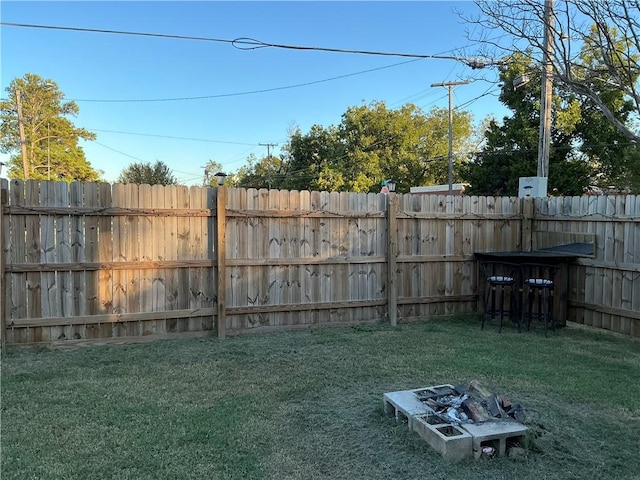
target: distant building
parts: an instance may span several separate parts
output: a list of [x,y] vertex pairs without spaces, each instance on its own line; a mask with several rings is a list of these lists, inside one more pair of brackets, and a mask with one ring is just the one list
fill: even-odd
[[[422,186],[410,188],[410,193],[415,194],[426,194],[447,195],[449,192],[449,184],[444,185]],[[463,195],[465,192],[465,185],[460,183],[452,184],[452,195]]]

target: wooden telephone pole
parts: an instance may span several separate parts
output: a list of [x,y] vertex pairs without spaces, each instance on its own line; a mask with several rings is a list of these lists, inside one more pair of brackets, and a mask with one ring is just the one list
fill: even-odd
[[16,96],[16,102],[18,118],[19,132],[21,148],[23,164],[24,178],[25,180],[29,179],[29,168],[27,155],[26,144],[22,112],[21,92],[18,88],[15,92]]
[[553,52],[553,28],[554,24],[553,7],[553,0],[545,0],[544,13],[544,27],[542,84],[541,103],[539,135],[538,160],[537,173],[537,177],[548,177],[549,171],[550,136],[551,134],[551,121],[553,78],[553,68],[552,64]]
[[449,103],[448,112],[449,116],[448,139],[449,143],[448,152],[448,194],[452,196],[453,184],[453,119],[452,94],[453,86],[460,85],[464,85],[470,83],[469,81],[459,81],[457,82],[444,82],[431,84],[431,87],[448,87]]

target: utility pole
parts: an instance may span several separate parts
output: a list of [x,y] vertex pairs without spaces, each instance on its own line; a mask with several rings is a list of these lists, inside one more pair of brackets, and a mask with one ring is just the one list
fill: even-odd
[[21,92],[18,88],[15,92],[16,96],[16,102],[18,118],[19,132],[21,148],[23,163],[24,179],[27,180],[29,179],[29,168],[27,156],[26,144],[22,112]]
[[449,108],[448,109],[449,118],[448,137],[449,144],[448,151],[448,194],[452,196],[453,190],[452,186],[453,184],[453,119],[452,96],[453,86],[469,84],[471,81],[459,81],[457,82],[444,82],[431,84],[431,87],[448,87]]
[[545,0],[544,11],[544,22],[543,59],[541,105],[539,135],[537,177],[548,177],[549,171],[550,136],[551,132],[551,112],[552,106],[553,72],[552,60],[553,54],[553,29],[554,25],[553,6],[553,0]]
[[279,144],[267,143],[259,143],[259,146],[266,146],[267,148],[267,156],[270,161],[271,159],[271,157],[270,148],[273,147],[277,146]]
[[[267,155],[269,162],[271,161],[271,157],[270,148],[273,147],[277,146],[277,144],[269,143],[259,143],[260,146],[266,146],[267,148]],[[268,188],[271,189],[271,178],[268,178],[267,180],[268,184]],[[271,175],[268,176],[271,177]]]

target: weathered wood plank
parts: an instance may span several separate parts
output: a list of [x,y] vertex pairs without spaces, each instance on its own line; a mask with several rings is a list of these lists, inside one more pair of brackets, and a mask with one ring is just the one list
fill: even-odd
[[[37,272],[32,273],[27,273],[27,290],[25,298],[26,304],[26,316],[33,317],[43,317],[42,304],[42,275]],[[40,262],[42,254],[42,246],[40,238],[40,217],[26,217],[26,231],[22,232],[26,246],[26,250],[27,262]],[[38,205],[40,202],[40,182],[32,180],[25,183],[26,190],[25,193],[25,205]],[[41,328],[35,328],[24,332],[28,341],[32,341],[37,342],[42,340],[43,333]]]
[[[71,264],[77,264],[85,261],[85,255],[87,248],[85,245],[85,218],[81,216],[75,215],[71,217],[70,233],[71,235]],[[75,315],[85,315],[88,313],[87,286],[87,280],[85,271],[76,271],[71,274],[72,278],[72,287],[73,309]],[[70,206],[82,206],[84,203],[84,184],[80,182],[74,182],[69,185],[70,191]],[[86,332],[77,332],[84,339],[86,335]]]
[[216,248],[217,258],[217,333],[219,339],[224,339],[226,335],[227,321],[226,317],[227,301],[227,283],[226,260],[226,220],[227,190],[226,186],[217,188],[216,203],[216,218],[217,226],[216,230],[217,244]]
[[9,218],[4,212],[8,202],[8,182],[4,179],[0,179],[0,342],[1,354],[4,355],[6,351],[7,335],[6,321],[9,316],[9,311],[7,307],[7,301],[10,283],[7,280],[7,276],[5,272],[6,257],[7,247],[9,243],[7,234],[10,230]]
[[[154,260],[152,252],[152,244],[156,241],[153,229],[153,219],[150,217],[144,217],[139,219],[138,230],[139,228],[139,257],[141,262],[150,262]],[[151,269],[136,269],[139,273],[139,306],[140,312],[153,312],[153,297],[152,293],[153,285],[153,275],[154,271]],[[139,208],[149,208],[153,205],[152,200],[152,187],[147,184],[141,184],[138,189],[138,204]],[[154,321],[150,321],[141,323],[141,335],[153,335],[156,331],[156,325]],[[137,267],[137,265],[132,265],[132,267]]]
[[[177,234],[178,217],[168,217],[165,221],[165,255],[167,259],[174,260],[178,259]],[[168,310],[177,310],[179,305],[178,296],[178,277],[176,269],[165,269],[165,280],[166,284],[165,293],[166,297],[165,302],[165,308]],[[172,185],[164,186],[165,208],[179,208],[178,203],[178,186]],[[169,331],[177,331],[177,323],[168,325]]]
[[398,296],[397,283],[398,269],[396,261],[398,250],[398,231],[396,214],[398,207],[398,199],[395,194],[389,193],[387,197],[387,207],[388,211],[387,224],[387,272],[386,287],[388,298],[388,313],[390,324],[395,327],[398,322]]

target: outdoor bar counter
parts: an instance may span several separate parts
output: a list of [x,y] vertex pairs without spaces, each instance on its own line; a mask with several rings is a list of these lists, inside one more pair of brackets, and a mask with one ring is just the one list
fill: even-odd
[[[517,264],[523,264],[532,263],[553,265],[559,267],[554,286],[554,307],[555,327],[561,327],[566,325],[568,307],[569,277],[568,267],[571,261],[581,257],[592,257],[594,253],[594,243],[573,243],[549,248],[527,251],[476,252],[475,256],[479,262],[501,262]],[[486,287],[484,281],[478,272],[479,286],[482,290]],[[480,299],[484,296],[480,290]],[[481,271],[480,267],[477,272]]]

